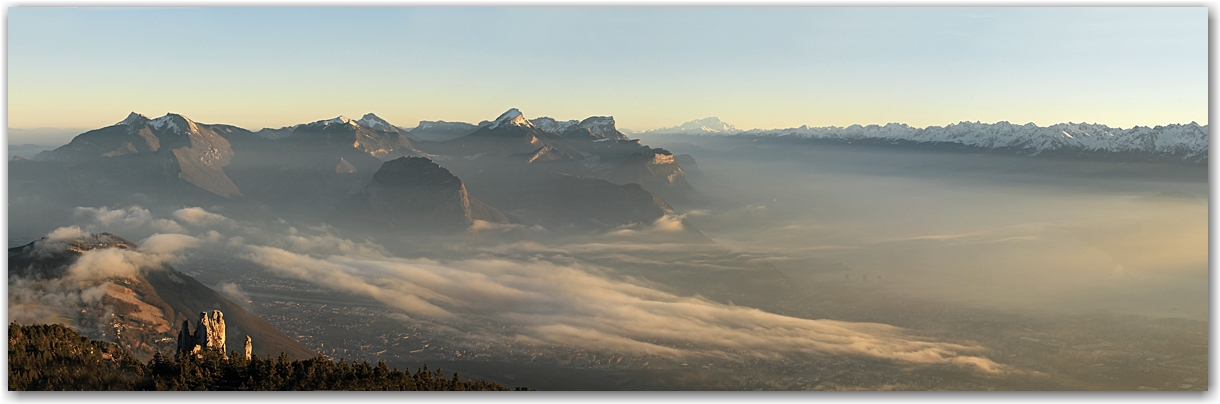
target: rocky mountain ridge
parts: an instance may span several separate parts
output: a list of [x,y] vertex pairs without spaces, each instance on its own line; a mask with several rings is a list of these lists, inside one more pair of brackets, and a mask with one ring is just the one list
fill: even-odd
[[[676,203],[689,202],[694,189],[683,179],[684,173],[669,151],[648,147],[616,130],[614,117],[596,116],[560,123],[544,116],[537,125],[515,108],[479,125],[425,122],[410,132],[370,113],[356,120],[342,116],[256,132],[225,125],[200,124],[173,113],[153,120],[134,112],[116,126],[81,134],[70,144],[50,152],[40,161],[12,161],[13,183],[21,186],[16,192],[65,179],[57,170],[67,167],[71,184],[61,198],[79,197],[89,200],[64,202],[66,206],[170,203],[231,207],[236,212],[272,213],[286,217],[313,221],[341,217],[375,227],[397,222],[396,230],[412,232],[428,229],[448,233],[478,221],[512,223],[510,209],[520,218],[547,218],[538,206],[563,205],[565,201],[546,201],[529,206],[516,204],[521,185],[551,178],[550,173],[610,180],[614,184],[640,184],[646,192]],[[215,138],[217,146],[204,158],[165,153],[165,146],[190,141],[191,136],[206,140]],[[400,186],[393,177],[421,176],[427,178],[451,177],[459,187]],[[414,132],[434,126],[470,130],[469,134],[437,141],[421,140]],[[446,173],[435,176],[423,166],[397,171],[400,157],[422,157]],[[630,203],[654,204],[651,197],[633,199],[617,209],[659,210]],[[549,191],[531,196],[568,197],[570,193]],[[423,205],[448,208],[421,215]],[[577,228],[594,222],[576,220]],[[175,174],[191,181],[169,180]],[[104,147],[98,146],[100,139],[113,144]],[[575,186],[580,181],[560,181]]]

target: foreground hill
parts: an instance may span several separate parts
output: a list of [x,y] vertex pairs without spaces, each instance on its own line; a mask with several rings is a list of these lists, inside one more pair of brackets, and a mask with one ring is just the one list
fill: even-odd
[[276,359],[256,355],[249,359],[234,353],[227,360],[214,351],[200,356],[180,355],[171,360],[159,355],[144,363],[116,344],[91,340],[62,325],[22,325],[14,322],[9,325],[8,335],[9,391],[108,390],[114,391],[181,390],[279,391],[304,390],[455,391],[485,390],[504,391],[510,389],[497,383],[461,380],[456,373],[447,379],[440,369],[433,373],[425,367],[414,374],[387,367],[383,361],[375,366],[365,362],[354,363],[336,362],[319,356],[303,360],[291,360],[283,354]]
[[192,278],[140,250],[137,244],[112,234],[100,233],[52,239],[44,238],[22,246],[9,249],[9,318],[46,323],[63,323],[80,330],[90,337],[114,341],[140,359],[148,359],[158,352],[172,352],[175,346],[175,336],[184,320],[197,320],[200,312],[218,309],[228,314],[226,335],[229,341],[240,341],[249,335],[254,341],[254,351],[264,355],[277,355],[283,352],[293,358],[306,359],[317,354],[269,323]]

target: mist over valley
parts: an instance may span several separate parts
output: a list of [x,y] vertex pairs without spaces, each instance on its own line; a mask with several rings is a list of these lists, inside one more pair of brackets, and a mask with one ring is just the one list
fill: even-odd
[[177,113],[153,118],[134,113],[112,126],[85,131],[60,147],[9,149],[9,316],[22,323],[63,323],[93,338],[121,343],[141,358],[172,349],[179,322],[196,312],[223,308],[234,323],[229,340],[257,334],[255,349],[414,366],[428,364],[482,379],[543,389],[1072,390],[1192,389],[1207,385],[1208,251],[1207,125],[1112,129],[1103,125],[1020,129],[1071,140],[1013,144],[1012,128],[982,124],[896,133],[861,127],[855,135],[812,130],[743,131],[713,118],[643,133],[620,130],[610,115],[580,119],[529,118],[514,108],[480,123],[425,121],[410,129],[369,114],[253,131],[231,125],[199,123]]

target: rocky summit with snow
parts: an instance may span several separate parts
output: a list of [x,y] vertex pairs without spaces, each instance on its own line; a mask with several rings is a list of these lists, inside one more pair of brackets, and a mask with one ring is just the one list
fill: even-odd
[[558,121],[549,117],[538,117],[530,120],[534,125],[543,130],[552,133],[559,134],[579,124],[581,122],[576,120]]
[[517,108],[511,108],[493,121],[485,126],[489,129],[495,129],[502,126],[535,127],[528,119],[527,120]]
[[383,119],[372,113],[367,113],[360,119],[355,121],[356,123],[367,128],[383,131],[392,132],[397,132],[398,128]]
[[569,138],[582,138],[598,140],[602,139],[619,140],[628,140],[627,136],[618,130],[615,125],[615,119],[611,116],[593,116],[580,121],[575,120],[559,121],[549,117],[542,117],[531,119],[530,122],[537,128],[549,133]]

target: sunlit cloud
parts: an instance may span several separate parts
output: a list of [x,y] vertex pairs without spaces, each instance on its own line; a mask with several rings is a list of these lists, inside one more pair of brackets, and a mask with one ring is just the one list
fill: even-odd
[[557,345],[676,358],[760,359],[777,360],[796,355],[848,355],[888,360],[912,365],[953,364],[987,373],[1003,372],[1006,368],[978,355],[985,350],[975,345],[928,341],[913,336],[899,328],[882,324],[803,319],[779,315],[752,308],[720,304],[698,297],[680,297],[631,281],[631,277],[612,279],[599,275],[610,270],[576,262],[557,263],[540,257],[523,261],[496,259],[433,260],[390,258],[374,260],[341,256],[312,257],[270,247],[250,246],[245,257],[275,272],[341,290],[368,296],[414,316],[441,318],[461,327],[464,314],[477,314],[513,325],[515,332],[528,339]]

